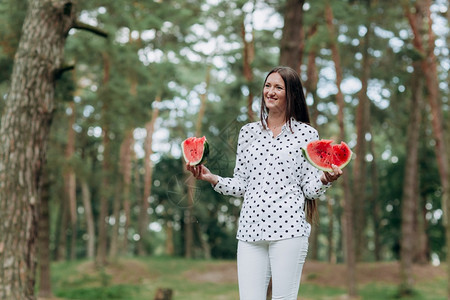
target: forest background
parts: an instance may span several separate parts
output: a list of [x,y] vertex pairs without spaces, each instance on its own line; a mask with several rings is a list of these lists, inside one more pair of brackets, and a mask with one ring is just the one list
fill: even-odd
[[[88,258],[103,266],[118,257],[160,255],[213,259],[234,259],[236,251],[235,233],[242,199],[217,195],[207,183],[194,181],[185,171],[180,144],[188,136],[207,136],[211,152],[207,165],[213,172],[226,176],[232,175],[238,133],[241,126],[258,119],[263,78],[274,65],[289,65],[300,72],[304,86],[313,126],[317,128],[322,138],[347,141],[355,155],[340,181],[319,200],[320,222],[314,229],[310,241],[309,259],[347,264],[348,294],[357,295],[356,262],[400,261],[402,281],[399,291],[407,295],[413,290],[412,265],[416,263],[439,265],[449,260],[445,241],[450,234],[446,220],[449,207],[449,67],[449,4],[447,0],[357,1],[190,0],[186,1],[88,1],[6,0],[0,2],[0,109],[2,113],[0,171],[2,182],[0,186],[0,273],[2,298],[15,293],[33,297],[36,274],[41,276],[40,292],[45,295],[50,262]],[[35,33],[50,36],[39,22],[39,16],[52,15],[59,7],[61,15],[74,17],[62,36],[63,60],[35,57],[39,67],[29,69],[23,57],[32,56],[32,46],[23,42]],[[50,98],[50,113],[44,127],[28,121],[27,116],[45,113],[37,93],[41,71],[56,65],[51,81],[56,88]],[[14,153],[31,153],[42,148],[32,173],[34,190],[21,181],[27,163],[12,164]],[[22,93],[35,102],[37,106],[20,102]],[[26,133],[43,132],[42,139],[34,138]],[[24,83],[18,93],[14,83]],[[25,120],[23,124],[11,122],[15,118]]]

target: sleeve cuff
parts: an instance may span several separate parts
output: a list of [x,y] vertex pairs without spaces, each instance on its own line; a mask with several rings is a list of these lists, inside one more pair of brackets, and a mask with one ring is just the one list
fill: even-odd
[[218,183],[217,181],[216,185],[212,185],[214,191],[215,191],[219,193],[223,194],[224,185],[223,184],[223,179],[222,177],[217,175]]

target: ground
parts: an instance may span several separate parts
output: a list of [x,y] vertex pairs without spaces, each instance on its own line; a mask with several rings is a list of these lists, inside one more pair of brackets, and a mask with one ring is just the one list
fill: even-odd
[[[325,285],[335,287],[346,287],[346,266],[342,264],[331,264],[313,261],[306,261],[303,272],[302,282],[312,283],[320,285]],[[358,264],[357,270],[358,284],[363,284],[378,282],[382,283],[399,284],[400,280],[399,264],[396,262],[383,262],[379,263],[364,263]],[[200,282],[227,283],[237,282],[237,272],[235,262],[225,262],[220,264],[216,264],[206,270],[191,270],[184,273],[187,279]],[[446,276],[445,270],[441,267],[437,267],[430,265],[415,265],[413,268],[414,278],[418,281],[424,281]]]
[[[113,299],[141,300],[153,299],[158,288],[169,288],[174,290],[174,300],[234,300],[238,298],[237,275],[237,269],[235,260],[204,260],[188,259],[173,257],[145,257],[143,258],[121,258],[115,261],[110,261],[106,267],[99,269],[93,261],[82,261],[54,263],[52,267],[52,289],[55,296],[52,300],[85,299]],[[301,289],[301,300],[332,299],[345,299],[346,289],[346,266],[342,264],[333,264],[307,260],[303,270]],[[359,263],[357,269],[357,284],[362,300],[371,299],[391,299],[400,283],[400,270],[398,262],[380,262],[376,263]],[[416,265],[412,268],[418,295],[409,300],[420,300],[427,299],[439,300],[446,299],[446,268],[442,266],[437,267],[430,265]]]

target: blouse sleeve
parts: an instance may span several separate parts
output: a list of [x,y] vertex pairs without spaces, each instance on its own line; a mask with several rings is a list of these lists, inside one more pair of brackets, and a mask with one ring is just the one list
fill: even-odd
[[[331,183],[324,185],[320,179],[321,175],[321,171],[313,166],[303,157],[302,162],[301,172],[302,176],[300,183],[304,194],[307,199],[315,199],[322,195],[331,185]],[[311,139],[307,142],[317,140],[319,140],[319,135],[315,129],[311,135]]]
[[248,178],[247,172],[247,168],[245,158],[245,150],[249,140],[246,136],[246,130],[243,126],[240,131],[239,136],[237,148],[236,161],[234,170],[233,177],[224,177],[218,176],[218,183],[214,186],[214,190],[219,193],[225,195],[230,195],[238,197],[243,197],[246,191]]

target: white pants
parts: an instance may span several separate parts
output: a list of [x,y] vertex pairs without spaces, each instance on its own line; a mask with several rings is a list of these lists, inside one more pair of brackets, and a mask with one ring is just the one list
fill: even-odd
[[272,278],[272,299],[295,300],[297,298],[301,275],[308,248],[308,237],[297,237],[295,238],[286,239],[275,241],[267,241],[249,242],[239,241],[237,253],[238,276],[240,300],[265,300],[268,286],[271,276]]

